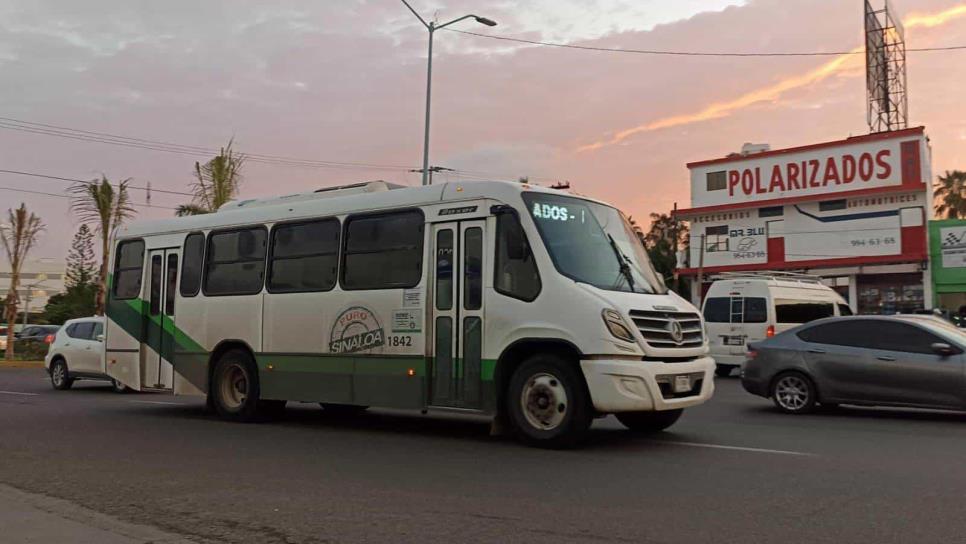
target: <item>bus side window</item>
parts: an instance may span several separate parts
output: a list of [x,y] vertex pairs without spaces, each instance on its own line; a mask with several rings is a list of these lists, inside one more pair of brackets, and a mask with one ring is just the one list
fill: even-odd
[[345,240],[343,247],[341,287],[347,290],[411,288],[419,284],[422,274],[424,218],[421,211],[410,210],[398,212],[351,216],[345,222]]
[[184,245],[180,289],[180,293],[182,297],[192,297],[198,294],[200,290],[203,266],[204,250],[205,237],[203,233],[192,233],[187,236]]
[[261,292],[264,277],[267,229],[262,226],[213,233],[209,236],[203,289],[206,296],[231,295],[249,295]]
[[113,293],[115,300],[136,299],[141,293],[142,271],[144,252],[144,242],[139,240],[121,242],[118,246],[115,261],[115,268],[113,282]]
[[314,221],[276,225],[272,232],[272,238],[267,285],[270,293],[287,293],[328,291],[334,288],[336,283],[341,231],[340,222],[335,218]]
[[497,215],[496,250],[494,286],[496,291],[502,294],[528,302],[535,300],[541,289],[541,281],[537,267],[525,233],[516,214],[512,213],[502,213]]

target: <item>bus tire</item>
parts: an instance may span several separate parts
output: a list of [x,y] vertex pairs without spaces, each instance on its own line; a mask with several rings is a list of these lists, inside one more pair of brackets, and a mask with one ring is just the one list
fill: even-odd
[[620,423],[632,431],[640,433],[653,433],[662,431],[670,427],[679,419],[683,412],[683,409],[675,409],[673,410],[638,412],[625,412],[615,414]]
[[50,370],[50,377],[53,388],[57,390],[67,390],[71,388],[75,380],[70,377],[67,365],[63,358],[57,358],[51,363]]
[[575,366],[555,354],[538,354],[528,358],[516,369],[510,379],[506,401],[510,421],[518,437],[529,445],[554,449],[571,447],[579,443],[585,436],[594,416],[589,396],[581,375]]
[[260,393],[257,368],[251,356],[247,351],[240,349],[230,349],[220,356],[215,364],[209,393],[216,411],[219,416],[227,420],[241,422],[253,422],[258,420],[260,404]]

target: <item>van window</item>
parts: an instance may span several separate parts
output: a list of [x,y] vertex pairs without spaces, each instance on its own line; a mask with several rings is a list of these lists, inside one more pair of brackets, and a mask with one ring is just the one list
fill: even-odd
[[762,297],[712,297],[707,299],[704,309],[705,322],[713,323],[763,323],[767,321],[767,300]]
[[264,276],[267,230],[260,226],[238,230],[214,233],[209,236],[204,285],[205,296],[255,294],[261,292]]
[[849,316],[853,315],[853,313],[849,305],[839,303],[837,306],[838,306],[839,310],[839,315],[842,316]]
[[422,275],[424,218],[420,211],[406,211],[386,214],[350,217],[346,221],[342,279],[342,287],[349,290],[374,289],[411,288],[419,284]]
[[277,225],[272,232],[272,245],[267,283],[268,289],[271,293],[325,291],[333,289],[336,283],[340,236],[340,225],[337,218],[311,222]]
[[745,323],[763,323],[767,321],[767,302],[765,298],[761,297],[745,297],[744,302],[744,311],[743,315]]
[[783,299],[778,299],[775,301],[776,315],[776,322],[784,324],[800,324],[827,317],[834,316],[834,304],[830,302],[823,302]]
[[711,297],[706,300],[704,308],[704,317],[706,322],[717,323],[730,323],[730,298],[726,297]]

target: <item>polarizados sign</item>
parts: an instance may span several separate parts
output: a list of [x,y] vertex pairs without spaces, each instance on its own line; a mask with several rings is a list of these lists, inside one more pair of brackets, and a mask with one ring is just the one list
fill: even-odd
[[365,351],[384,346],[385,340],[385,332],[375,315],[367,308],[360,306],[354,306],[343,311],[336,319],[330,334],[329,351],[333,353],[348,353]]

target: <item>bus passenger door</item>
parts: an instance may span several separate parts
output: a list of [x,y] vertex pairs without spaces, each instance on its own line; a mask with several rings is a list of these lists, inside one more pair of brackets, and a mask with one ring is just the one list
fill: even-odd
[[144,342],[141,347],[142,359],[142,387],[146,389],[165,390],[173,390],[173,368],[172,363],[175,349],[174,340],[175,301],[177,288],[180,249],[170,249],[150,250],[148,258],[148,311],[145,317],[145,331]]
[[433,321],[432,370],[430,377],[431,405],[438,406],[477,409],[482,407],[482,387],[481,374],[483,331],[483,282],[485,242],[485,220],[435,224],[432,232],[434,249],[433,285],[434,293]]

